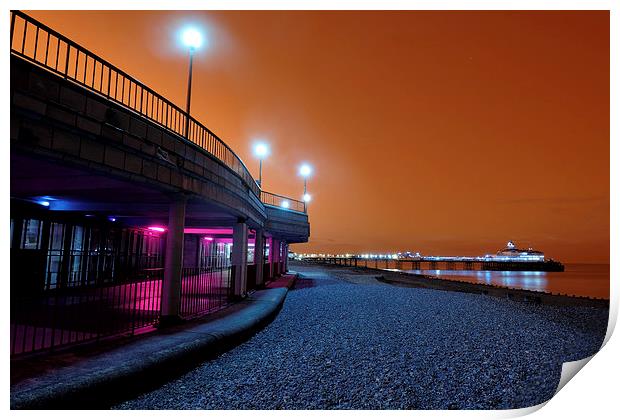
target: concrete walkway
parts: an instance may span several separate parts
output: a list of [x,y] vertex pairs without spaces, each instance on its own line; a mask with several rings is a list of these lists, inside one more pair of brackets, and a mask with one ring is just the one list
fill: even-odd
[[208,358],[214,357],[248,338],[268,323],[277,315],[294,280],[294,275],[287,275],[266,289],[254,292],[250,297],[217,313],[205,318],[209,322],[190,322],[140,337],[133,337],[130,342],[73,363],[71,354],[61,354],[41,359],[41,363],[62,365],[11,385],[11,409],[72,408],[107,408],[116,402],[128,399],[155,388]]

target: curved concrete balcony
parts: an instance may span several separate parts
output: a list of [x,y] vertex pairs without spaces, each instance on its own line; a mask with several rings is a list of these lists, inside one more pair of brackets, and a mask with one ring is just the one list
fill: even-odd
[[11,197],[30,201],[42,196],[51,197],[49,209],[58,211],[107,212],[139,223],[165,223],[168,217],[169,203],[182,196],[186,204],[186,226],[230,226],[243,219],[251,229],[265,229],[266,234],[289,242],[306,242],[309,235],[308,219],[303,202],[284,197],[291,205],[285,208],[272,202],[263,203],[259,197],[273,198],[273,194],[261,192],[246,166],[228,146],[207,128],[160,95],[106,61],[42,24],[19,12],[12,13],[11,61]]

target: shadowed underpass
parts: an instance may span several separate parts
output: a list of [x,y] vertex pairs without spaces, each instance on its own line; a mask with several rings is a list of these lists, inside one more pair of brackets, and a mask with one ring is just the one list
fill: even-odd
[[605,334],[608,312],[605,308],[545,306],[480,295],[425,289],[395,287],[377,282],[372,276],[345,269],[298,265],[291,268],[301,275],[294,290],[290,291],[281,312],[272,323],[245,343],[155,391],[115,407],[127,409],[376,409],[519,408],[541,403],[552,397],[559,380],[562,362],[587,357],[599,349]]

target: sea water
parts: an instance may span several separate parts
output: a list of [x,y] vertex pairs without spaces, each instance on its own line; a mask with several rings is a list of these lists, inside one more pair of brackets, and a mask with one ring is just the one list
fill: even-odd
[[401,270],[406,273],[421,274],[451,280],[486,284],[511,288],[548,292],[555,294],[569,295],[609,299],[610,279],[610,266],[606,264],[565,264],[565,272],[521,271],[451,270]]

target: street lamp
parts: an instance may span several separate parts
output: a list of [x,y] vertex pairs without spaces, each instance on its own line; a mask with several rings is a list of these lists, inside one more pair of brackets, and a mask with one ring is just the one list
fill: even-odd
[[307,179],[312,173],[312,167],[309,165],[304,163],[300,166],[299,170],[299,174],[304,178],[304,192],[303,196],[304,204],[304,211],[305,209],[307,204],[310,200],[310,196],[307,192]]
[[255,156],[259,158],[259,177],[258,184],[262,189],[262,162],[264,158],[268,156],[270,151],[268,145],[262,142],[259,142],[254,144],[254,152]]
[[185,137],[188,137],[189,131],[189,122],[191,98],[192,72],[194,51],[200,47],[204,41],[201,33],[195,28],[189,27],[184,29],[181,36],[182,41],[185,46],[189,48],[189,68],[188,83],[187,94],[186,111],[187,115],[185,125]]
[[307,193],[307,178],[311,175],[312,171],[312,169],[310,165],[306,164],[302,164],[299,169],[299,173],[304,179],[304,197]]

